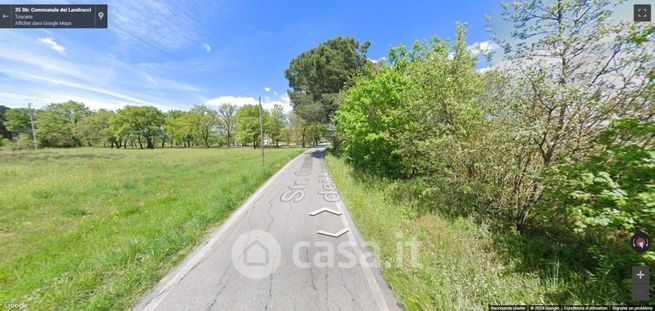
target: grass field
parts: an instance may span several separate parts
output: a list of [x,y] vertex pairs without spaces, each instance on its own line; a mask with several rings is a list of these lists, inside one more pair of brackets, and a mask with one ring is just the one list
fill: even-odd
[[24,303],[30,309],[88,309],[105,310],[128,309],[147,290],[199,243],[207,233],[224,219],[264,181],[291,159],[300,153],[301,149],[283,149],[267,150],[267,169],[261,170],[260,151],[250,148],[228,149],[188,149],[120,150],[82,148],[61,150],[43,150],[36,152],[0,152],[0,273],[0,303]]
[[[405,191],[402,183],[386,181],[355,173],[342,159],[328,156],[327,160],[333,177],[358,227],[366,239],[379,245],[384,275],[409,310],[486,310],[488,304],[536,304],[558,301],[551,296],[561,290],[557,281],[544,280],[534,273],[521,271],[511,257],[498,251],[490,231],[465,218],[447,219],[431,213],[419,214],[413,194]],[[415,236],[420,242],[418,257],[422,267],[418,268],[396,262],[396,248],[399,233],[405,240]],[[575,299],[568,299],[568,303],[576,303]]]

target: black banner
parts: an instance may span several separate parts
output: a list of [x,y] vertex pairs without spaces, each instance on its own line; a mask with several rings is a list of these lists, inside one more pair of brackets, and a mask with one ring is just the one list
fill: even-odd
[[61,5],[57,4],[43,5],[33,5],[26,4],[22,5],[0,5],[0,28],[9,28],[13,29],[22,28],[108,28],[108,9],[107,5]]

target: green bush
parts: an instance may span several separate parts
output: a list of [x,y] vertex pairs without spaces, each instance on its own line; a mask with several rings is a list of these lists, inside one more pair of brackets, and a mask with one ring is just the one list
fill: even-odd
[[402,91],[407,83],[403,77],[389,68],[385,68],[380,74],[358,81],[357,85],[348,91],[334,119],[340,130],[339,135],[345,142],[343,148],[352,164],[359,168],[381,174],[390,175],[398,175],[401,169],[399,156],[394,153],[394,146],[393,137],[394,133],[401,125],[393,112],[401,107]]
[[[655,163],[653,109],[653,50],[646,48],[651,32],[635,37],[627,25],[606,23],[613,10],[612,1],[563,5],[558,1],[533,2],[516,1],[504,9],[504,18],[515,26],[510,39],[498,40],[505,49],[504,60],[485,70],[476,69],[477,60],[466,43],[464,26],[459,25],[454,43],[438,39],[417,43],[409,50],[402,46],[390,50],[388,62],[378,66],[369,76],[361,78],[347,91],[335,119],[339,137],[343,139],[344,153],[356,168],[411,181],[422,208],[451,216],[468,216],[510,238],[506,248],[522,263],[540,270],[543,278],[559,278],[561,270],[581,271],[565,281],[587,284],[593,297],[606,296],[628,302],[629,283],[625,274],[630,265],[655,262],[654,252],[639,255],[630,250],[629,235],[636,228],[655,235]],[[511,248],[511,238],[521,238],[522,244],[542,252],[521,256]],[[616,50],[617,56],[603,66],[595,60],[601,50]],[[559,12],[558,22],[552,22],[551,12]],[[586,292],[566,292],[561,295],[578,296]],[[582,9],[589,13],[583,18],[578,17]]]
[[[539,276],[584,284],[567,295],[580,296],[588,286],[594,297],[607,296],[612,300],[628,301],[629,284],[625,274],[632,265],[655,262],[653,251],[640,256],[630,249],[629,233],[636,229],[655,234],[655,152],[653,148],[654,124],[638,120],[653,120],[644,107],[636,109],[616,105],[624,99],[596,97],[595,91],[551,81],[548,75],[536,69],[528,77],[493,68],[483,73],[476,69],[476,59],[466,46],[464,28],[460,26],[454,44],[437,39],[417,44],[408,51],[403,46],[390,50],[389,61],[370,76],[359,78],[353,87],[347,90],[335,118],[339,137],[343,141],[344,154],[357,169],[388,177],[404,179],[413,185],[414,194],[419,200],[418,208],[454,217],[467,216],[494,229],[499,245],[516,257],[516,261],[539,270]],[[522,240],[523,249],[537,249],[540,253],[518,254],[511,239],[505,241],[504,236]],[[632,98],[646,99],[648,95],[629,93]],[[633,117],[613,121],[617,115]]]
[[591,239],[592,243],[587,247],[587,252],[597,260],[602,273],[622,271],[638,263],[655,263],[655,255],[651,251],[638,256],[631,250],[627,239],[631,231],[640,230],[651,234],[655,234],[655,149],[651,142],[655,135],[655,124],[641,121],[635,118],[624,118],[612,122],[595,140],[600,150],[584,160],[576,163],[565,163],[557,166],[548,172],[547,179],[546,198],[539,209],[541,222],[560,225],[560,230],[571,230],[571,234],[583,239]]
[[18,136],[11,144],[11,149],[14,150],[21,150],[30,149],[34,148],[34,143],[31,134],[26,133],[22,133],[18,135]]

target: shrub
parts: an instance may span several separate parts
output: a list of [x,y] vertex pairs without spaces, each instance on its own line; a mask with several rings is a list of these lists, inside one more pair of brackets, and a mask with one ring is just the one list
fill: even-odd
[[348,91],[334,119],[340,130],[339,134],[344,140],[344,149],[349,159],[356,167],[384,175],[397,175],[400,171],[400,159],[394,153],[394,148],[392,137],[399,127],[399,121],[392,112],[400,107],[402,99],[401,92],[406,83],[400,75],[391,70],[386,70],[382,73],[359,81],[357,86]]
[[34,148],[34,145],[33,140],[31,134],[26,133],[22,133],[18,135],[18,136],[11,144],[11,149],[14,150],[21,150],[30,149]]
[[655,124],[641,121],[635,118],[626,118],[613,121],[595,140],[601,150],[583,161],[561,164],[547,173],[546,199],[539,210],[541,221],[545,223],[558,224],[560,230],[570,230],[569,234],[593,242],[587,247],[587,252],[598,260],[600,272],[623,271],[633,265],[646,262],[655,263],[655,256],[651,251],[638,256],[630,248],[627,239],[631,231],[640,230],[651,234],[655,233],[655,149],[651,142],[655,135]]

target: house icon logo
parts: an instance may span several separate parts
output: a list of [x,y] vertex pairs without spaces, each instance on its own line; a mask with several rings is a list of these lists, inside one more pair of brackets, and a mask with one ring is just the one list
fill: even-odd
[[272,235],[267,232],[259,230],[253,230],[241,234],[234,242],[232,246],[231,255],[233,266],[243,275],[252,279],[261,279],[269,276],[275,272],[281,261],[281,251],[279,243]]
[[269,259],[269,252],[265,245],[258,240],[255,240],[254,242],[247,246],[244,252],[244,264],[250,266],[267,266]]

